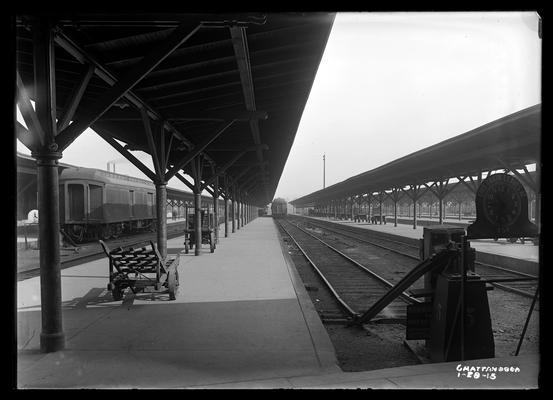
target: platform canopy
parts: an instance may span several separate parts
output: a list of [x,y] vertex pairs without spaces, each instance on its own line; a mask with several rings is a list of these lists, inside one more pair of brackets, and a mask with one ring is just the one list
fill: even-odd
[[[45,91],[41,86],[53,82],[52,98],[58,122],[54,141],[62,153],[89,126],[119,151],[142,150],[152,155],[156,172],[141,170],[154,180],[158,170],[163,170],[168,179],[183,172],[192,175],[192,159],[202,158],[202,184],[209,185],[215,175],[225,176],[243,193],[247,193],[249,204],[265,206],[273,197],[290,150],[334,20],[333,13],[162,14],[133,12],[128,14],[70,14],[58,13],[50,18],[44,15],[18,15],[15,22],[18,101],[20,108]],[[22,111],[29,132],[21,124],[17,124],[17,137],[29,148],[39,147],[36,136],[29,133],[34,128],[31,112]],[[48,46],[48,31],[52,36],[52,46]]]
[[470,131],[390,162],[372,170],[365,172],[323,189],[291,201],[294,206],[301,207],[311,206],[317,203],[335,199],[341,199],[349,196],[393,189],[400,189],[410,185],[418,185],[434,181],[439,181],[449,178],[464,178],[477,175],[481,172],[502,169],[522,169],[527,165],[539,162],[541,149],[541,104],[537,104],[484,125]]

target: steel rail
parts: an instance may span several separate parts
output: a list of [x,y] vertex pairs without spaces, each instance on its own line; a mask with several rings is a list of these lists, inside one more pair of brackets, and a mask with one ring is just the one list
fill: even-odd
[[[420,261],[418,257],[400,251],[380,244],[372,242],[372,241],[354,236],[352,236],[349,232],[341,230],[337,230],[329,227],[325,225],[314,223],[310,220],[309,223],[318,227],[320,227],[332,232],[338,233],[344,236],[352,238],[360,241],[366,243],[382,248],[415,260]],[[386,241],[399,243],[403,245],[414,247],[414,246],[408,244],[382,238],[381,240]]]
[[[329,244],[298,226],[288,221],[291,224],[303,232],[322,243],[324,245],[333,251],[337,253],[358,267],[366,272],[374,278],[390,288],[396,286],[382,277],[378,275],[369,269],[340,251]],[[420,303],[421,301],[415,298],[404,292],[400,296],[405,300],[409,302],[416,303]]]
[[358,318],[361,314],[352,309],[340,296],[331,284],[320,270],[307,254],[307,252],[303,249],[292,235],[284,226],[280,220],[278,222],[280,226],[292,240],[301,252],[306,259],[326,285],[340,305],[345,309],[350,316],[354,318]]
[[[361,242],[367,243],[407,257],[415,260],[420,261],[418,257],[402,252],[401,251],[378,244],[365,239],[348,234],[349,232],[343,230],[331,228],[323,224],[314,223],[309,219],[309,223],[313,225],[344,236],[352,238]],[[526,278],[538,279],[537,276],[502,267],[475,261],[475,264],[485,267],[493,268],[509,274],[516,275],[524,277],[518,281],[526,281]],[[502,290],[514,293],[529,298],[533,298],[535,294],[493,281],[487,281],[492,285]],[[413,247],[407,243],[403,243],[396,241],[383,238],[379,238],[379,240],[388,241],[402,244]],[[486,277],[481,276],[485,281]]]

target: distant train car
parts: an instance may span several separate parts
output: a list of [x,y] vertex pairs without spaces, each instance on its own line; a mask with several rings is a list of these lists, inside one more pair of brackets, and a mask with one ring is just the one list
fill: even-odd
[[286,217],[287,213],[287,201],[282,198],[278,198],[274,199],[271,205],[271,211],[273,218],[281,218]]
[[93,239],[102,238],[116,237],[125,232],[133,232],[143,230],[155,230],[156,213],[155,202],[155,186],[149,181],[101,170],[88,168],[67,168],[61,172],[59,180],[59,189],[60,220],[61,228],[76,242]]

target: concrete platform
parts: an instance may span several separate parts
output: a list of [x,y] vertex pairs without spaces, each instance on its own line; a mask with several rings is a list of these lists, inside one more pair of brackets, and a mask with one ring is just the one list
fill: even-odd
[[[455,387],[536,388],[540,360],[533,356],[465,362],[468,366],[511,366],[519,368],[519,372],[496,372],[496,380],[458,377],[457,363],[422,365],[355,373],[344,373],[338,368],[332,344],[295,270],[282,250],[272,218],[258,218],[227,238],[221,237],[215,253],[211,254],[205,244],[201,256],[182,255],[179,271],[181,287],[177,299],[171,302],[166,294],[141,293],[135,296],[128,293],[123,301],[114,302],[106,289],[108,264],[106,258],[62,270],[62,299],[66,349],[55,353],[39,353],[40,317],[40,278],[32,278],[17,283],[17,324],[18,332],[17,387],[22,388],[420,388]],[[182,238],[168,240],[169,253],[175,253],[183,249]]]
[[[477,260],[486,263],[494,265],[504,265],[510,268],[523,272],[537,275],[539,272],[539,250],[540,246],[536,246],[529,242],[524,244],[518,243],[511,243],[503,239],[498,240],[497,242],[491,239],[481,239],[477,240],[470,240],[471,247],[475,248],[477,253]],[[354,222],[350,220],[336,220],[333,218],[311,217],[307,217],[340,224],[354,226],[361,228],[412,239],[414,245],[418,239],[423,238],[423,226],[418,226],[414,230],[412,225],[399,224],[395,228],[393,222],[387,221],[387,224],[371,224],[364,222]]]

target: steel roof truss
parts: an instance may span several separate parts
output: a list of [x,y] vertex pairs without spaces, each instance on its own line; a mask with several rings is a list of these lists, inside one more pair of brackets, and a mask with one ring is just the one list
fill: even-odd
[[[40,122],[36,113],[32,106],[30,99],[26,90],[24,86],[20,75],[18,71],[16,71],[16,76],[18,92],[17,102],[21,113],[26,124],[29,129],[28,132],[37,136],[41,145],[45,145],[45,136],[41,126]],[[23,127],[26,131],[28,130]]]
[[121,154],[142,172],[147,176],[154,182],[158,181],[157,180],[157,175],[148,168],[125,148],[116,141],[111,134],[97,130],[96,133],[101,137]]
[[158,155],[158,151],[155,144],[153,137],[150,121],[146,111],[141,107],[140,111],[144,127],[144,129],[153,163],[156,174],[159,180],[162,182],[164,181],[164,176],[165,170],[162,170],[161,165],[160,158]]
[[82,98],[87,87],[94,73],[95,68],[92,64],[84,65],[84,69],[68,100],[63,112],[62,117],[58,119],[57,128],[59,132],[65,129],[70,123],[73,118]]
[[190,152],[171,168],[166,174],[166,179],[170,179],[178,171],[188,164],[192,160],[201,153],[202,153],[207,146],[216,139],[231,125],[236,121],[232,120],[230,121],[226,121],[220,125],[218,127],[212,134],[208,136],[199,144],[193,148],[192,148]]
[[151,52],[147,55],[122,78],[104,93],[98,101],[96,106],[86,114],[88,115],[75,122],[59,133],[59,141],[64,149],[79,135],[99,118],[114,104],[130,90],[177,48],[192,36],[201,28],[200,24],[191,31],[187,24],[183,23],[173,31],[171,35]]

